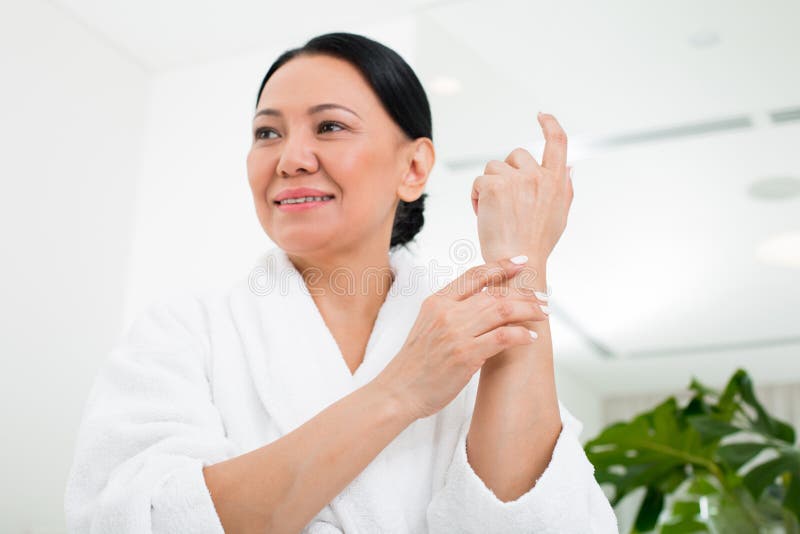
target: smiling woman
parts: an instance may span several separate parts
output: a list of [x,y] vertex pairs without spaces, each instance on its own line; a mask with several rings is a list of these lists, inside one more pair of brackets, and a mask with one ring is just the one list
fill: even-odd
[[[248,157],[248,171],[257,213],[265,231],[284,250],[333,242],[338,246],[382,238],[385,232],[375,230],[389,223],[391,230],[390,247],[408,243],[424,225],[424,185],[433,162],[432,123],[429,105],[423,89],[413,70],[393,51],[379,44],[339,34],[323,36],[311,40],[303,48],[287,51],[276,60],[265,76],[259,89],[253,128],[253,146]],[[327,217],[333,224],[325,226],[326,233],[317,228],[303,235],[295,220],[274,220],[281,210],[274,210],[268,201],[284,190],[296,186],[317,187],[334,197],[325,213],[313,213],[314,221]],[[305,178],[271,182],[271,176],[290,177],[299,172],[306,174]],[[410,160],[415,164],[409,177],[402,175]],[[282,232],[297,232],[301,234],[282,236]],[[310,217],[305,217],[307,229]]]
[[473,197],[485,263],[471,269],[436,292],[418,277],[425,267],[405,245],[423,228],[424,189],[435,160],[429,104],[419,80],[403,59],[388,47],[357,34],[325,34],[281,55],[268,71],[258,92],[247,171],[257,218],[274,244],[258,266],[267,284],[241,279],[224,295],[205,295],[152,306],[132,327],[94,384],[82,422],[66,496],[67,521],[71,532],[158,533],[191,532],[420,533],[485,532],[617,533],[615,517],[578,439],[582,424],[556,399],[546,301],[544,290],[544,261],[563,230],[573,191],[566,175],[566,136],[553,116],[539,118],[548,142],[541,166],[519,148],[504,162],[492,162],[474,184]]

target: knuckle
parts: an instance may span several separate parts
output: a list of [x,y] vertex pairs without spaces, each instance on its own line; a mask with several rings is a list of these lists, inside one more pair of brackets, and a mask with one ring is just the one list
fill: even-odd
[[495,330],[495,340],[499,345],[504,346],[508,344],[510,340],[509,339],[509,333],[507,329],[502,327]]
[[547,139],[558,144],[565,145],[567,144],[567,136],[565,132],[560,129],[552,131],[548,134]]
[[497,170],[500,162],[497,160],[489,160],[485,166],[484,170],[484,174],[489,174]]
[[511,303],[505,300],[500,300],[495,306],[496,313],[501,320],[506,321],[512,317],[513,313],[513,307]]
[[483,264],[485,265],[480,265],[473,268],[474,270],[473,276],[476,281],[481,284],[487,284],[491,279],[493,275],[497,270],[498,267],[491,264]]
[[517,147],[511,151],[508,157],[509,159],[514,161],[521,162],[526,160],[532,157],[530,153],[525,149],[521,147]]
[[487,265],[486,269],[483,271],[483,275],[481,279],[481,284],[487,287],[493,283],[496,283],[503,280],[505,276],[505,271],[502,265],[497,262],[493,262],[492,264]]
[[497,180],[489,180],[484,183],[482,190],[483,194],[490,195],[496,195],[501,187],[501,183]]

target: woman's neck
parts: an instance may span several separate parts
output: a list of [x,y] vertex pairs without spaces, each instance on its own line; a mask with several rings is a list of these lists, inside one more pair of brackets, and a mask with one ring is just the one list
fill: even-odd
[[369,247],[359,247],[349,251],[341,251],[335,254],[299,255],[289,254],[289,259],[302,276],[310,294],[321,309],[335,310],[345,309],[359,317],[373,317],[384,302],[394,280],[387,248]]

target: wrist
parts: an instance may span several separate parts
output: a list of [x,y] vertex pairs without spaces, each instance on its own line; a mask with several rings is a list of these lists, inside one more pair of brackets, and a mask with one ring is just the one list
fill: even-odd
[[418,418],[411,409],[414,403],[408,401],[391,381],[385,378],[382,374],[378,374],[375,378],[366,384],[363,388],[367,394],[371,397],[384,415],[388,418],[400,424],[404,427],[410,425]]
[[514,289],[520,292],[528,294],[535,292],[539,295],[545,295],[549,296],[550,292],[547,281],[546,266],[545,262],[538,262],[531,258],[523,267],[523,268],[512,277],[504,282],[506,286]]

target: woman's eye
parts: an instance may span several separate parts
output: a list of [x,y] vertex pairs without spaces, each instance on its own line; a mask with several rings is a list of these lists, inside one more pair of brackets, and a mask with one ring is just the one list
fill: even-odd
[[255,134],[255,138],[259,140],[267,139],[271,138],[267,136],[271,133],[273,133],[277,135],[277,132],[276,132],[270,128],[260,128],[256,130]]
[[[345,128],[341,125],[335,122],[329,121],[325,121],[320,124],[319,130],[322,131],[328,126],[332,126],[336,128],[343,129]],[[330,131],[337,131],[335,130],[327,130]]]

